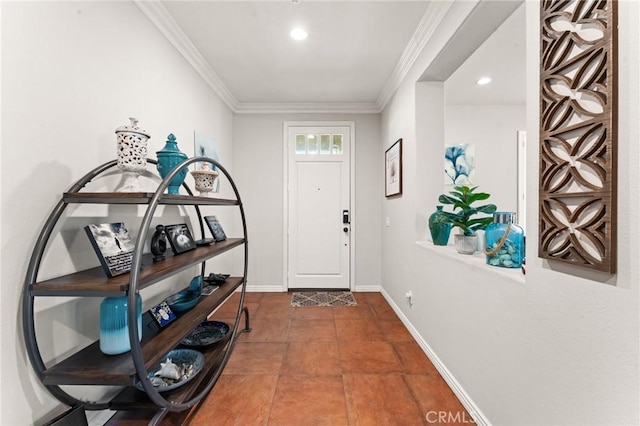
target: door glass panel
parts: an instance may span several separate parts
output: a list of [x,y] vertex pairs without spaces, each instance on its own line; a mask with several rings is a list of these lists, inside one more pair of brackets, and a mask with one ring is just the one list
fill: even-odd
[[342,135],[340,134],[334,134],[333,136],[333,140],[332,153],[334,154],[338,154],[338,155],[343,153],[343,142]]
[[324,134],[320,136],[320,154],[326,155],[331,153],[330,146],[331,148],[331,135],[325,134]]
[[295,145],[296,143],[295,149],[295,153],[298,154],[306,154],[306,139],[305,135],[301,134],[297,134],[295,140]]
[[308,138],[308,154],[318,154],[318,137],[315,135],[309,135]]

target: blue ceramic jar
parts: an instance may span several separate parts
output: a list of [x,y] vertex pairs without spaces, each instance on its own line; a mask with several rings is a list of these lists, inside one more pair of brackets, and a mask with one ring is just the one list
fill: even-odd
[[[156,152],[158,162],[157,165],[158,172],[163,179],[178,165],[186,160],[187,160],[187,155],[180,151],[178,147],[176,138],[173,134],[169,134],[165,145],[162,150]],[[184,181],[187,174],[187,167],[183,167],[171,180],[168,184],[168,194],[177,195],[179,194],[179,189]]]
[[434,245],[445,246],[448,244],[451,229],[452,225],[448,221],[446,216],[443,211],[443,205],[438,205],[436,211],[430,215],[428,223],[432,239]]
[[495,212],[493,215],[493,223],[489,224],[485,230],[485,241],[484,250],[486,257],[486,263],[493,266],[512,268],[521,268],[525,257],[525,247],[524,230],[519,226],[514,223],[515,213],[511,212]]

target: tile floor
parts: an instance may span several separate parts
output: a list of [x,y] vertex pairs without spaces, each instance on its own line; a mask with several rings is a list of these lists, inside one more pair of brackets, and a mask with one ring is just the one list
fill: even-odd
[[[292,425],[375,425],[472,424],[471,418],[380,293],[355,293],[357,307],[290,307],[291,293],[246,293],[245,304],[250,310],[252,331],[241,336],[220,379],[191,421],[191,425]],[[226,304],[211,318],[230,322],[238,302]]]

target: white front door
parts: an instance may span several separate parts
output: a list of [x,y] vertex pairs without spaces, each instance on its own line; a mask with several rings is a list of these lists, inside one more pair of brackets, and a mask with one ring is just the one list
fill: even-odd
[[349,289],[350,285],[350,134],[350,127],[315,127],[289,126],[287,130],[288,170],[288,284],[288,289]]

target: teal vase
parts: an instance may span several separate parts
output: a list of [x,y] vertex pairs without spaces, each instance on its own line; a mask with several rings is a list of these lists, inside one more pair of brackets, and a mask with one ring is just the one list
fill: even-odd
[[445,246],[448,244],[451,228],[451,223],[448,222],[446,216],[442,210],[444,206],[438,205],[436,211],[430,215],[429,220],[429,227],[432,239],[434,245]]
[[[179,150],[175,136],[173,134],[169,134],[165,145],[162,150],[156,152],[157,158],[158,159],[157,168],[160,175],[163,179],[178,165],[187,159],[187,155],[183,153]],[[168,193],[172,195],[178,195],[180,187],[184,181],[187,174],[187,167],[184,167],[180,172],[175,175],[168,184]]]
[[[131,350],[128,327],[128,296],[120,297],[108,297],[103,300],[100,306],[100,349],[104,354],[111,355],[121,354]],[[142,339],[142,300],[139,294],[136,297],[136,302],[138,337]]]

